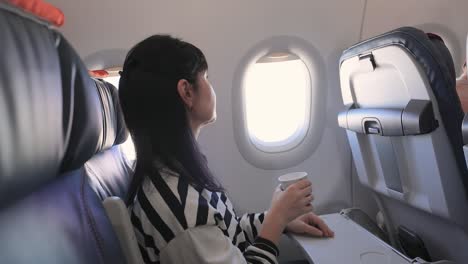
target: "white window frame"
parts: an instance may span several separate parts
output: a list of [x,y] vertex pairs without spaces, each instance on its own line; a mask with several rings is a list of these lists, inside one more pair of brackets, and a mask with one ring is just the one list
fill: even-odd
[[[289,168],[298,165],[313,154],[320,142],[325,126],[325,119],[326,115],[325,111],[327,98],[327,79],[324,60],[316,48],[310,43],[298,37],[286,36],[277,36],[265,40],[252,47],[240,61],[234,74],[231,98],[232,102],[232,115],[235,141],[240,152],[244,159],[253,166],[263,169],[272,170],[277,170]],[[246,118],[244,97],[245,89],[245,77],[249,66],[268,54],[277,52],[290,53],[298,56],[304,63],[309,71],[310,83],[310,104],[308,126],[304,128],[305,136],[295,138],[302,138],[301,141],[292,148],[289,147],[277,148],[275,152],[262,150],[253,143],[247,127]]]

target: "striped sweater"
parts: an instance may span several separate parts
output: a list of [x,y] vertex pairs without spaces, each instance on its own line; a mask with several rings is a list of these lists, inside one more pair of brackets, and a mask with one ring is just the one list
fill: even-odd
[[133,204],[129,209],[132,222],[143,258],[146,263],[277,263],[278,249],[272,242],[257,236],[259,232],[265,216],[265,213],[253,214],[246,214],[240,217],[236,216],[232,203],[224,193],[195,188],[174,172],[165,167],[159,167],[159,173],[145,178]]

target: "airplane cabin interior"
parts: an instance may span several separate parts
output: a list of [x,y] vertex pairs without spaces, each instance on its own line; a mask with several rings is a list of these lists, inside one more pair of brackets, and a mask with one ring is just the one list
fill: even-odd
[[190,263],[379,264],[468,263],[468,114],[468,76],[466,66],[468,43],[468,0],[335,0],[177,1],[1,0],[0,11],[0,263],[94,264],[121,263]]

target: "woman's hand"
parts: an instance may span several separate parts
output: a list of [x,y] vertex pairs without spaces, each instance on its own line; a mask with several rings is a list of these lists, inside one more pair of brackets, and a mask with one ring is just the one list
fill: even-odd
[[334,237],[334,233],[326,224],[320,217],[311,212],[299,217],[289,223],[286,227],[286,231],[298,234],[302,234],[307,235],[318,237]]
[[304,179],[289,186],[286,190],[282,191],[278,185],[273,196],[271,207],[268,213],[275,214],[280,219],[285,226],[290,222],[300,216],[307,213],[312,211],[312,207],[311,203],[314,198],[312,194],[312,184],[308,179]]
[[282,192],[278,186],[273,197],[271,207],[266,216],[259,235],[264,238],[269,240],[277,245],[278,245],[280,237],[289,222],[311,211],[312,207],[311,203],[313,199],[312,192],[312,185],[310,181],[306,179],[304,179],[291,185],[285,190]]

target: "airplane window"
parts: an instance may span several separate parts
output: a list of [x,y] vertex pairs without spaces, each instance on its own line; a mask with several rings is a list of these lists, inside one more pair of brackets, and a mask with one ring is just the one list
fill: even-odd
[[[136,153],[134,148],[134,144],[131,137],[129,136],[127,140],[123,143],[120,146],[121,149],[126,156],[130,161],[132,161],[136,160]],[[103,79],[116,87],[118,90],[119,86],[120,75],[116,75],[118,76],[110,76]]]
[[245,76],[244,89],[244,105],[245,109],[247,130],[251,141],[258,149],[268,152],[277,152],[290,150],[297,146],[305,137],[309,124],[310,94],[310,78],[308,69],[304,62],[296,55],[289,53],[271,53],[258,60],[249,67]]
[[305,161],[316,150],[321,140],[325,125],[327,89],[325,65],[321,54],[313,44],[305,40],[290,36],[275,36],[255,44],[241,59],[234,73],[232,92],[232,115],[234,139],[238,149],[245,161],[258,168],[269,170],[280,170],[293,167]]

